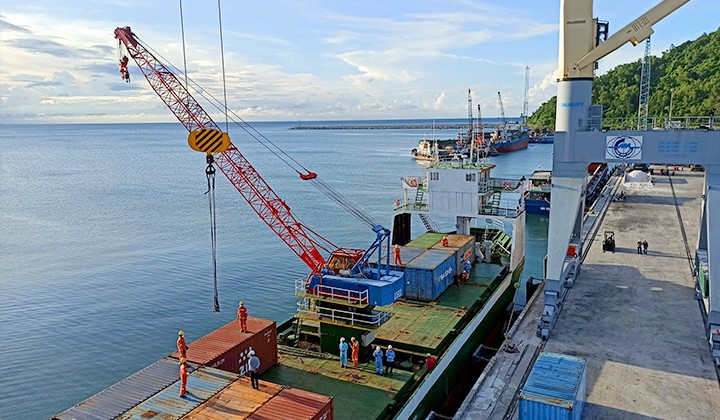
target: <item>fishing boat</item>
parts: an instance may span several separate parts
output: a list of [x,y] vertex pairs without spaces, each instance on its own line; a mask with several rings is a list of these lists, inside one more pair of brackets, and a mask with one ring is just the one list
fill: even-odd
[[[528,179],[524,199],[526,211],[530,214],[548,215],[550,210],[552,175],[552,171],[540,170],[536,170]],[[588,166],[588,173],[586,181],[585,201],[587,206],[591,205],[599,195],[610,176],[610,172],[606,163],[593,163]]]
[[443,158],[449,156],[455,141],[447,140],[442,141],[423,139],[418,142],[418,146],[411,150],[411,154],[418,160],[425,161],[430,161],[439,158]]

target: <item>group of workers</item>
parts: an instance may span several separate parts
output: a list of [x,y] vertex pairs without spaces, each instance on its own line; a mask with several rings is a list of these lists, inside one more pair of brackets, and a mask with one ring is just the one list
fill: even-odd
[[[394,369],[396,354],[392,345],[388,345],[385,353],[380,346],[375,346],[373,353],[372,353],[375,365],[375,370],[377,374],[387,376],[392,374]],[[341,337],[339,342],[340,358],[340,362],[341,368],[347,368],[347,353],[350,348],[353,365],[355,367],[359,366],[359,353],[360,345],[355,337],[351,337],[351,343],[349,346],[344,337]],[[436,365],[437,361],[434,356],[428,353],[425,361],[428,371]]]
[[[185,333],[181,329],[178,333],[177,347],[180,357],[180,379],[181,385],[179,397],[184,397],[187,393],[187,380],[189,375],[187,365],[187,351],[189,347],[186,342],[184,337]],[[259,358],[255,355],[255,351],[250,349],[248,353],[250,357],[248,364],[248,369],[250,373],[251,384],[254,389],[259,389],[259,382],[258,378],[259,374],[260,362]],[[237,317],[239,321],[241,332],[247,333],[247,310],[242,301],[240,301],[238,306]]]

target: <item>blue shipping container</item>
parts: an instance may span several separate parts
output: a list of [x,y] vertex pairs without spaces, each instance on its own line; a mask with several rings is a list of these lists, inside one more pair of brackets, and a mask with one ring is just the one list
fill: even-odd
[[554,353],[541,353],[535,363],[519,397],[518,420],[576,420],[581,418],[586,399],[586,361],[581,358]]
[[[368,291],[368,300],[370,304],[378,306],[383,306],[391,304],[403,296],[404,286],[404,272],[392,271],[386,276],[383,268],[380,280],[375,280],[377,270],[364,270],[363,272],[368,278],[353,278],[329,275],[322,275],[322,285],[359,292]],[[313,288],[319,283],[319,276],[314,276],[311,280],[310,287]]]
[[[79,420],[91,420],[115,418],[141,403],[164,389],[175,382],[179,380],[179,365],[177,360],[166,357],[141,370],[54,417],[55,419],[66,420],[74,419]],[[197,369],[197,365],[188,363],[188,371],[192,372]]]
[[187,395],[179,398],[180,381],[178,380],[170,386],[130,410],[119,418],[124,419],[144,420],[154,418],[163,419],[180,418],[188,413],[212,397],[231,383],[238,379],[239,375],[218,369],[206,367],[201,367],[188,375],[187,386]]
[[432,301],[438,298],[443,291],[452,283],[452,279],[455,272],[456,262],[456,250],[451,250],[429,249],[409,263],[405,268],[405,296],[409,298],[424,301]]

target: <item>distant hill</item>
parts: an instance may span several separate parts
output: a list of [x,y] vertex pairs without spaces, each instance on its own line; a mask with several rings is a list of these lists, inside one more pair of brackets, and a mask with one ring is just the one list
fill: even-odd
[[[667,116],[669,112],[671,89],[673,89],[673,101],[672,114],[679,116],[703,116],[720,113],[720,28],[711,34],[704,34],[695,40],[686,42],[678,46],[672,46],[659,57],[650,56],[651,68],[649,116]],[[642,60],[621,65],[594,79],[592,93],[593,103],[604,105],[604,118],[627,117],[636,117],[638,112],[639,92]],[[530,127],[554,129],[557,97],[553,97],[532,114],[528,120]]]

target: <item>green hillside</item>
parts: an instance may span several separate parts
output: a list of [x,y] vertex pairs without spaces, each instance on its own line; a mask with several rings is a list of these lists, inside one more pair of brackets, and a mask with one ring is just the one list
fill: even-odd
[[[704,116],[720,112],[720,28],[711,34],[704,34],[694,41],[689,41],[677,46],[672,46],[659,57],[651,55],[651,78],[650,83],[649,116],[667,116],[669,112],[671,91],[673,89],[673,101],[672,114],[678,116]],[[593,103],[604,105],[604,118],[629,117],[637,117],[642,61],[638,61],[621,65],[594,79],[592,93]],[[528,121],[531,127],[553,129],[555,124],[556,97],[554,97],[532,114]],[[641,49],[644,43],[636,47]]]

